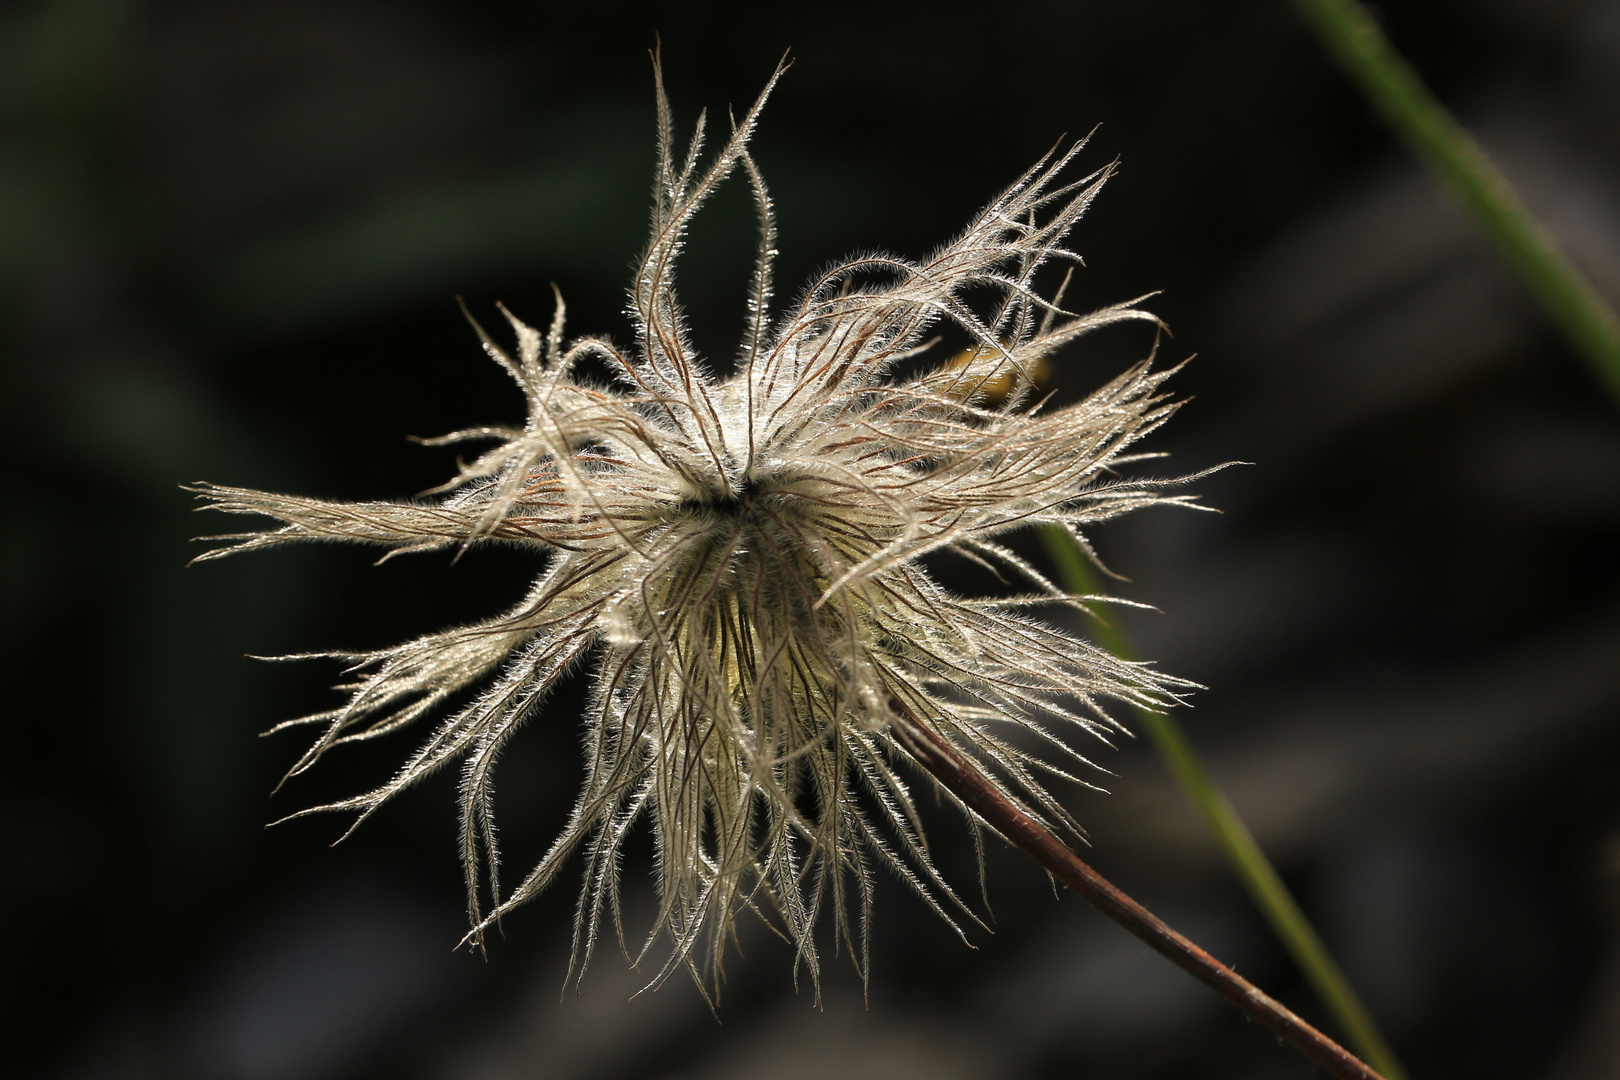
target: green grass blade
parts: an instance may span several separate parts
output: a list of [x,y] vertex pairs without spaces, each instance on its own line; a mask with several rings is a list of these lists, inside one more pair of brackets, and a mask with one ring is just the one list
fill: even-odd
[[[1407,1080],[1407,1074],[1321,939],[1239,815],[1198,758],[1180,725],[1168,715],[1137,709],[1137,716],[1180,787],[1202,816],[1237,875],[1320,998],[1325,1003],[1360,1056],[1389,1080]],[[1043,538],[1064,585],[1073,593],[1096,596],[1102,592],[1091,564],[1064,530],[1050,525],[1043,530]],[[1123,659],[1135,658],[1128,639],[1116,625],[1100,620],[1093,624],[1093,635],[1099,644]]]
[[1616,395],[1620,397],[1620,319],[1563,252],[1474,139],[1429,92],[1415,72],[1393,48],[1370,15],[1356,0],[1293,0],[1297,8],[1341,66],[1410,147],[1438,177],[1515,270],[1546,313]]

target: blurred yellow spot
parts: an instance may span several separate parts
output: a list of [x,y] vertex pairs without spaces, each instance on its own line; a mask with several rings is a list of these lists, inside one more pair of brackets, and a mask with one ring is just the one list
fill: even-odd
[[1039,386],[1049,370],[1043,357],[1021,371],[999,354],[981,347],[974,347],[959,352],[942,366],[941,371],[965,371],[976,364],[979,369],[976,378],[972,372],[954,383],[946,393],[961,400],[979,393],[987,403],[996,403],[1010,394],[1027,380],[1032,385]]

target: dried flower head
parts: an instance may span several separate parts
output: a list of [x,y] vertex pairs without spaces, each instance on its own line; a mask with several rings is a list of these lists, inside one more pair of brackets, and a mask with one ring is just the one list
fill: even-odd
[[[1077,781],[1062,762],[1085,763],[1060,733],[1066,727],[1101,735],[1114,726],[1099,698],[1157,708],[1190,685],[1120,659],[1026,611],[1037,604],[1081,605],[1000,541],[1009,532],[1045,522],[1073,533],[1137,507],[1184,501],[1159,481],[1120,479],[1130,448],[1174,411],[1145,361],[1074,405],[1049,410],[1032,397],[1030,371],[1061,347],[1100,325],[1155,318],[1127,303],[1076,317],[1036,293],[1034,281],[1110,174],[1111,166],[1060,187],[1057,179],[1082,147],[1048,155],[985,208],[959,237],[922,261],[870,254],[823,272],[784,316],[769,316],[776,240],[771,201],[746,147],[780,69],[707,167],[700,163],[703,121],[679,160],[660,81],[654,231],[630,289],[631,348],[597,337],[565,340],[562,298],[544,335],[508,314],[516,353],[478,335],[528,400],[525,427],[467,429],[434,441],[495,444],[425,501],[340,503],[205,484],[194,488],[215,510],[279,518],[280,528],[234,535],[204,558],[310,540],[346,540],[412,553],[500,542],[536,551],[546,563],[524,600],[498,617],[375,651],[338,654],[360,672],[343,707],[286,723],[324,726],[288,775],[302,773],[333,747],[395,732],[469,691],[389,782],[365,794],[309,811],[358,811],[357,822],[433,771],[460,762],[461,846],[474,940],[499,916],[544,890],[576,852],[585,864],[574,960],[583,967],[605,920],[619,924],[620,849],[637,820],[651,823],[660,906],[644,952],[666,934],[671,949],[659,971],[716,969],[732,918],[750,908],[778,925],[814,978],[817,917],[826,909],[862,971],[875,871],[887,867],[948,921],[963,908],[926,851],[908,778],[916,773],[896,725],[923,724],[1044,821],[1079,827],[1041,784],[1040,773]],[[591,664],[584,784],[562,834],[516,888],[502,895],[493,811],[493,769],[503,746],[566,674]],[[752,189],[762,233],[735,374],[721,379],[694,354],[674,286],[674,264],[694,214],[722,180],[739,171]],[[991,599],[958,597],[931,578],[920,559],[944,548],[1024,580],[1022,594]],[[898,371],[942,324],[955,324],[973,344],[951,362],[913,378]],[[613,381],[600,386],[578,374],[586,357],[607,364]]]

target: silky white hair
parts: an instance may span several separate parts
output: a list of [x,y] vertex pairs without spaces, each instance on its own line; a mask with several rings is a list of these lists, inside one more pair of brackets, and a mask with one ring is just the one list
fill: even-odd
[[[584,864],[571,970],[582,971],[607,920],[622,942],[620,852],[635,822],[648,821],[655,844],[659,910],[638,960],[661,939],[669,945],[653,982],[684,965],[698,978],[717,970],[733,917],[751,908],[786,935],[813,980],[819,969],[814,927],[825,910],[864,975],[875,872],[885,867],[955,927],[967,910],[929,858],[911,785],[920,776],[893,725],[925,724],[1006,794],[1055,827],[1080,828],[1041,781],[1086,764],[1064,732],[1117,729],[1100,699],[1158,709],[1192,685],[1124,660],[1030,613],[1035,605],[1084,606],[1001,541],[1016,529],[1057,525],[1083,544],[1086,527],[1143,506],[1186,502],[1162,481],[1120,478],[1133,446],[1175,411],[1145,361],[1071,406],[1049,409],[1032,395],[1032,372],[1058,349],[1101,325],[1155,317],[1129,303],[1075,316],[1036,293],[1036,282],[1113,169],[1058,183],[1084,143],[1045,156],[977,215],[961,235],[924,260],[869,254],[820,273],[784,315],[770,315],[776,236],[771,200],[747,146],[780,68],[709,164],[702,165],[703,118],[679,159],[661,78],[657,85],[658,157],[653,233],[629,292],[635,342],[624,349],[600,337],[565,339],[562,297],[544,335],[506,312],[516,350],[479,337],[527,398],[525,427],[466,429],[433,441],[494,443],[430,499],[346,504],[200,483],[193,488],[213,510],[278,518],[280,528],[237,534],[202,559],[314,539],[375,543],[395,554],[504,542],[540,552],[546,564],[524,600],[500,616],[370,652],[336,653],[359,673],[341,707],[279,725],[319,725],[322,733],[288,773],[301,774],[332,747],[396,732],[469,690],[390,781],[360,796],[303,811],[357,811],[357,824],[426,775],[460,762],[460,842],[474,942],[500,916],[547,888],[576,853]],[[503,892],[493,809],[493,767],[508,740],[569,672],[590,665],[584,785],[561,835],[515,888]],[[753,192],[761,233],[735,375],[721,379],[695,355],[674,287],[674,264],[695,213],[723,179],[740,172]],[[1024,582],[1019,595],[970,600],[940,586],[919,560],[947,548]],[[942,325],[966,332],[970,348],[919,376],[900,375]],[[587,357],[613,372],[608,386],[579,373]],[[946,792],[978,839],[979,821]]]

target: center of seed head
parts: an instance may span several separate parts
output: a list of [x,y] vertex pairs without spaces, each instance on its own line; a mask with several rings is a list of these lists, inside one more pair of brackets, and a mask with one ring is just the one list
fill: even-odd
[[740,512],[753,502],[761,487],[759,480],[753,476],[745,475],[736,490],[729,490],[717,498],[711,505],[718,511],[731,513]]
[[688,512],[706,511],[729,515],[738,515],[750,508],[763,485],[756,477],[745,476],[735,489],[729,487],[722,491],[711,491],[683,500],[681,509]]

